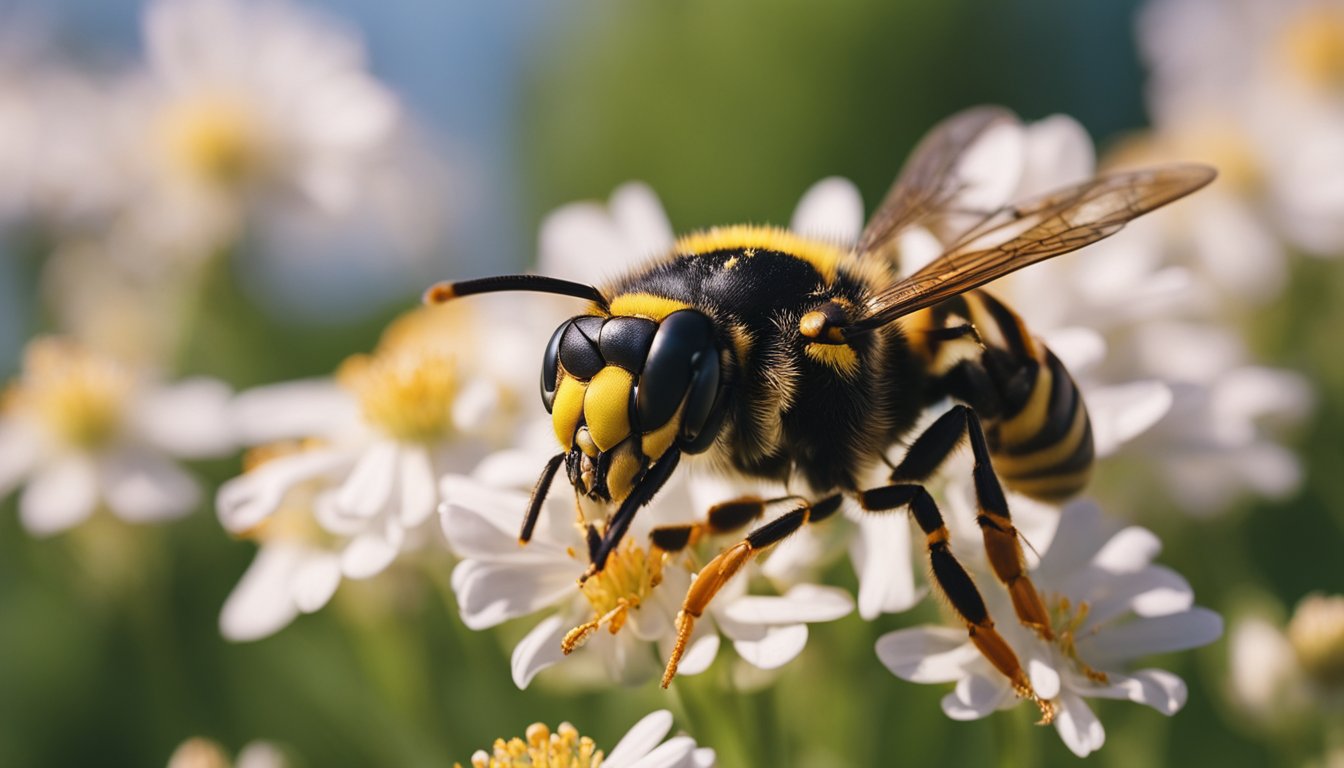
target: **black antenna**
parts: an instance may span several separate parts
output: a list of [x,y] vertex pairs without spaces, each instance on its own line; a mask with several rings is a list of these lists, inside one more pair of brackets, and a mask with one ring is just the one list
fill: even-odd
[[590,300],[596,303],[605,311],[609,305],[607,298],[595,287],[584,284],[541,275],[520,274],[490,277],[456,282],[444,281],[430,286],[422,296],[425,304],[440,304],[462,296],[495,292],[514,291],[525,291],[549,293]]

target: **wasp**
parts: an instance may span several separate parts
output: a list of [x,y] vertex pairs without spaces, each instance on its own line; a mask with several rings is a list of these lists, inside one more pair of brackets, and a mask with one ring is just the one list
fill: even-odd
[[[1181,164],[1107,174],[1030,199],[991,205],[970,169],[973,150],[995,130],[1018,125],[1015,115],[997,107],[977,107],[945,119],[920,142],[855,244],[840,245],[761,225],[714,228],[685,237],[669,252],[601,288],[543,276],[513,275],[435,284],[425,294],[430,303],[490,291],[538,291],[586,299],[587,309],[558,326],[544,350],[540,388],[561,450],[545,464],[526,510],[519,540],[529,541],[551,482],[562,465],[576,493],[606,505],[606,519],[586,523],[590,575],[599,573],[637,515],[689,455],[745,476],[783,482],[804,490],[780,500],[743,497],[714,506],[701,524],[654,529],[652,544],[666,552],[680,551],[704,532],[721,533],[744,528],[777,503],[790,507],[718,554],[696,575],[676,619],[677,638],[662,681],[668,686],[698,618],[724,584],[753,559],[805,525],[823,522],[849,496],[868,512],[908,512],[923,532],[933,580],[986,658],[1049,717],[1047,704],[1036,697],[1017,656],[997,631],[977,586],[952,552],[943,518],[926,484],[955,449],[969,442],[980,532],[993,571],[1010,596],[1017,620],[1049,639],[1050,617],[1028,574],[1003,487],[1038,499],[1061,500],[1084,488],[1094,457],[1089,417],[1078,388],[1058,358],[1030,333],[1016,313],[980,287],[1015,270],[1086,246],[1118,232],[1128,221],[1200,189],[1216,176],[1210,167]],[[917,272],[901,277],[897,240],[916,225],[934,233],[946,250]],[[896,443],[909,446],[883,486],[865,488],[863,480]],[[920,433],[911,435],[922,410],[949,399],[955,404]]]

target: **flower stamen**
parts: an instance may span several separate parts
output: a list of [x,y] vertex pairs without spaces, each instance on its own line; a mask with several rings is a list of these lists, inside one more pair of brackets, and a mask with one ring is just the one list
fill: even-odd
[[415,442],[433,442],[451,435],[453,428],[452,409],[457,390],[457,373],[453,358],[424,347],[383,351],[373,355],[353,355],[342,364],[337,374],[338,381],[354,393],[359,400],[365,420],[395,438]]
[[[596,749],[593,739],[581,735],[573,725],[565,721],[553,732],[543,723],[534,723],[526,729],[525,738],[495,739],[490,753],[479,749],[471,758],[472,768],[600,768],[605,757],[603,751]],[[454,763],[455,768],[463,768],[459,763]]]
[[1059,650],[1076,665],[1087,678],[1098,683],[1105,684],[1109,681],[1106,673],[1095,669],[1087,664],[1080,658],[1076,645],[1079,631],[1086,622],[1090,607],[1087,601],[1080,601],[1074,611],[1070,600],[1064,595],[1056,595],[1048,603],[1051,609],[1052,619],[1056,637],[1055,643]]
[[115,362],[90,352],[73,341],[57,338],[40,338],[29,343],[25,352],[23,375],[4,393],[3,406],[7,409],[28,410],[65,446],[80,449],[96,449],[104,445],[120,431],[134,383],[131,373]]
[[617,634],[628,619],[631,611],[638,609],[662,580],[662,569],[666,554],[655,547],[647,551],[635,544],[633,538],[626,538],[608,559],[603,570],[581,581],[580,589],[593,608],[593,618],[568,632],[562,642],[562,650],[567,655],[580,646],[604,624],[612,635]]

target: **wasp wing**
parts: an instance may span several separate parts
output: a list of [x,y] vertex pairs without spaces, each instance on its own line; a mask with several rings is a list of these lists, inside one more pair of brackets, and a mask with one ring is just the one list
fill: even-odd
[[980,286],[1023,267],[1080,248],[1116,233],[1129,221],[1205,186],[1217,175],[1213,169],[1202,165],[1172,165],[1103,176],[1004,208],[985,218],[927,266],[868,300],[866,314],[845,331],[877,328],[905,315]]
[[[901,232],[918,223],[927,226],[945,242],[958,234],[939,227],[940,220],[948,218],[953,213],[976,216],[971,225],[961,227],[962,231],[990,216],[1004,204],[1016,183],[1020,164],[1020,148],[1016,145],[1005,147],[991,137],[1000,136],[1012,142],[1020,142],[1020,121],[1009,111],[1000,107],[982,106],[962,111],[937,124],[914,149],[898,177],[859,237],[858,253],[887,255]],[[987,173],[986,164],[1002,165],[1006,158],[1010,174]]]

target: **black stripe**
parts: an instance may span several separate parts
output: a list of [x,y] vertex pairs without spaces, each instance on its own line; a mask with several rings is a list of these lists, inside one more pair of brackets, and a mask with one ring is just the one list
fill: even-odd
[[990,295],[982,291],[977,291],[975,295],[990,314],[999,328],[1008,346],[1008,350],[1018,357],[1025,359],[1030,357],[1027,344],[1021,333],[1022,328],[1017,315]]
[[1086,469],[1094,462],[1095,453],[1090,420],[1086,425],[1080,443],[1070,455],[1056,464],[1024,473],[1004,474],[1012,480],[1024,480],[1044,478],[1054,475],[1066,475]]
[[1047,363],[1052,375],[1051,388],[1045,418],[1031,437],[1022,443],[1001,446],[1000,453],[1011,456],[1024,456],[1051,447],[1066,438],[1075,418],[1076,411],[1083,407],[1076,385],[1055,355],[1047,350]]

